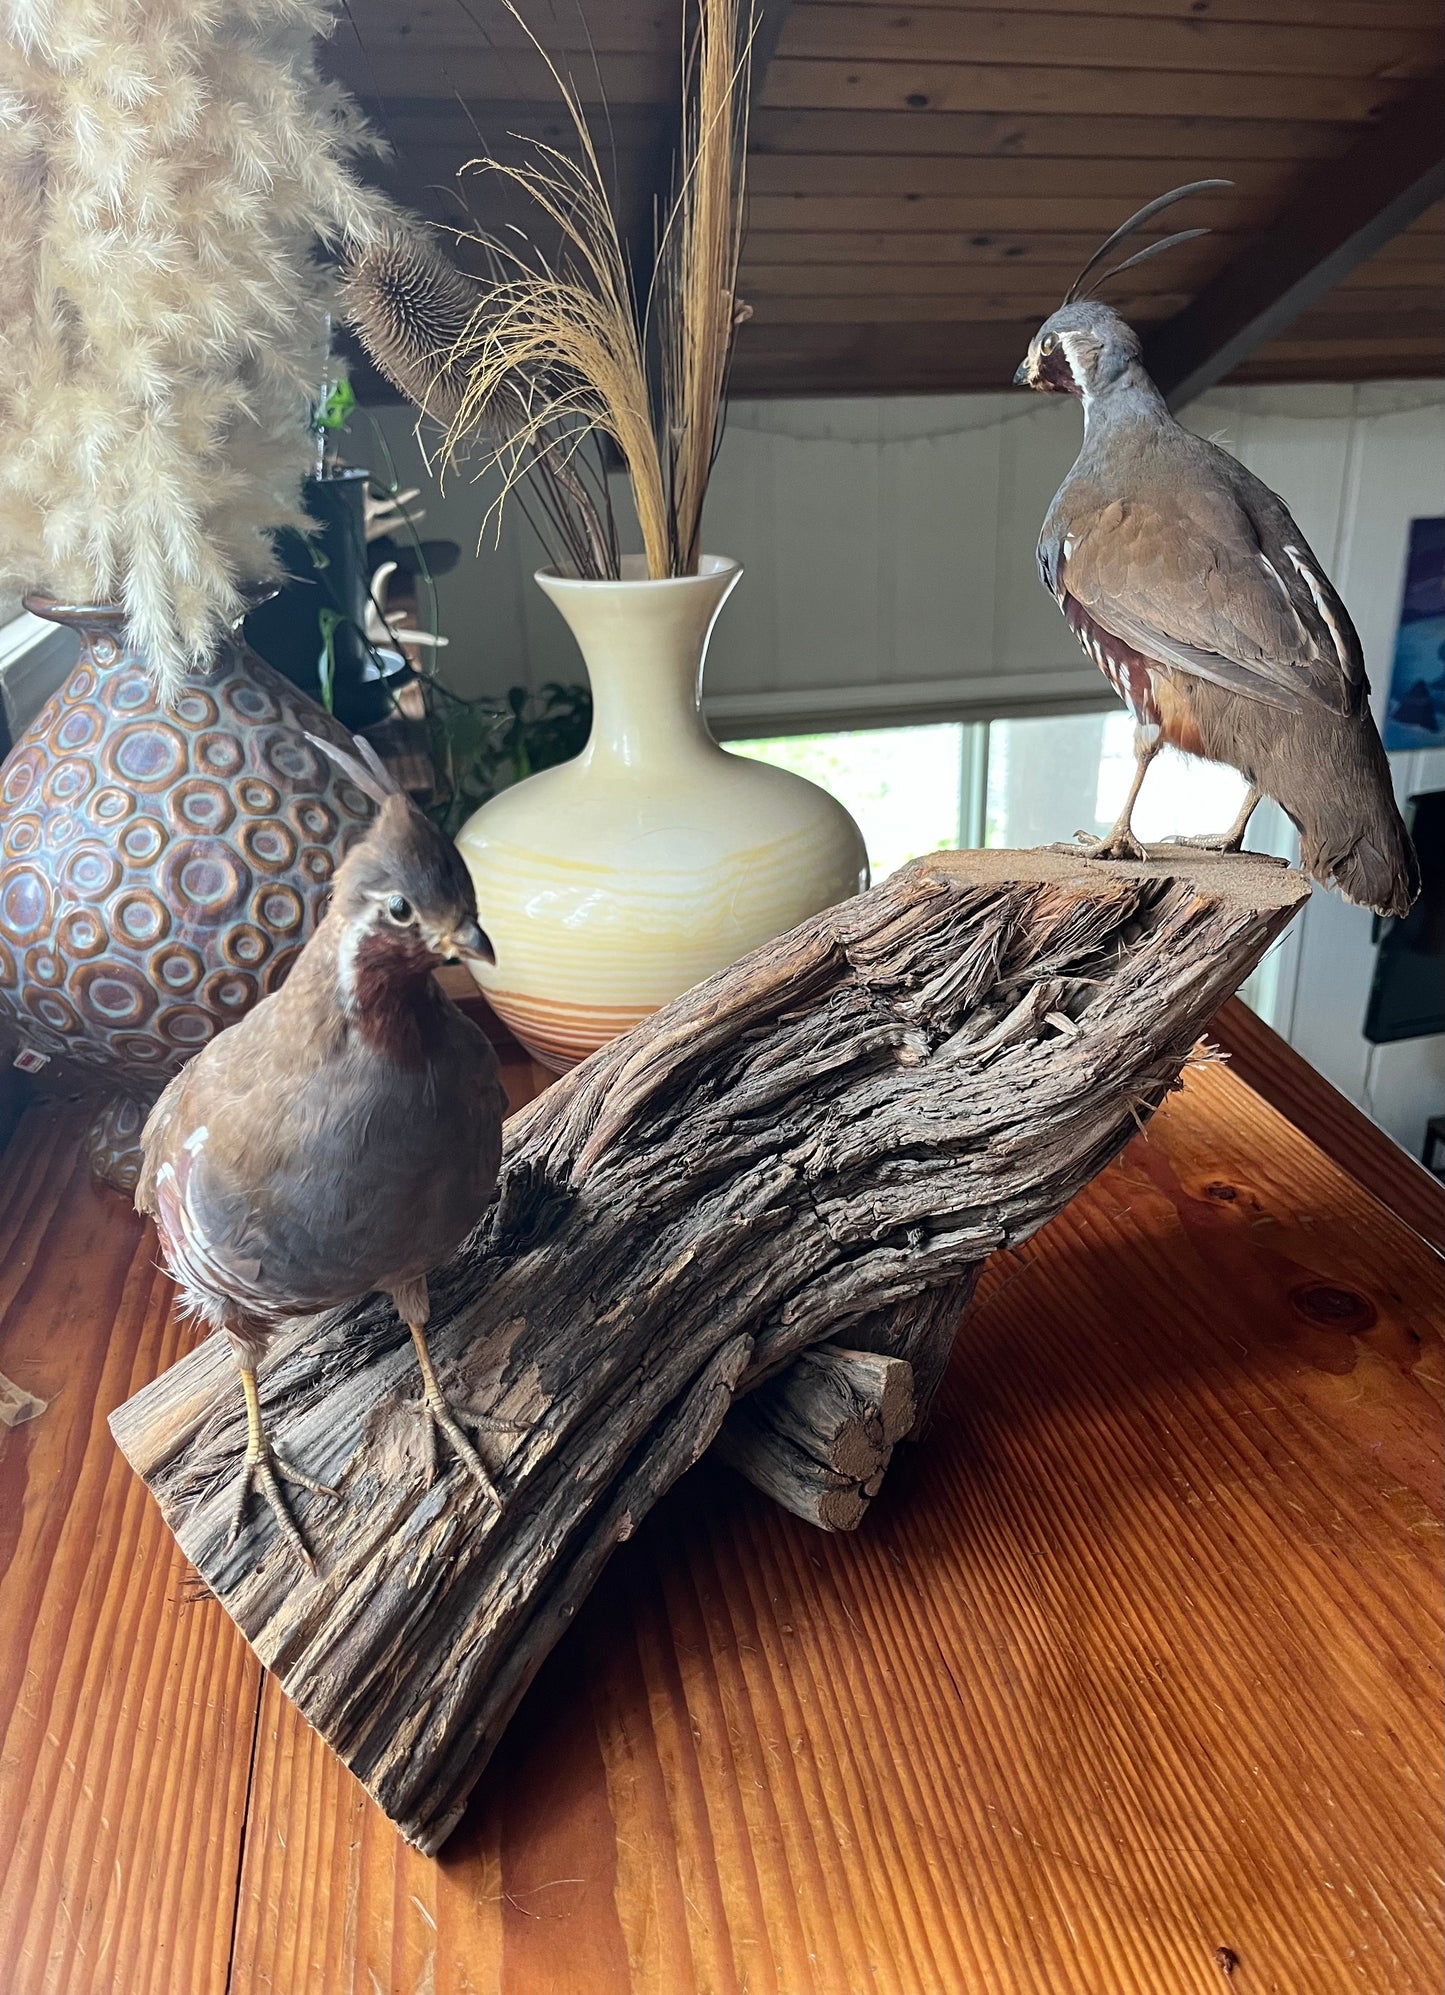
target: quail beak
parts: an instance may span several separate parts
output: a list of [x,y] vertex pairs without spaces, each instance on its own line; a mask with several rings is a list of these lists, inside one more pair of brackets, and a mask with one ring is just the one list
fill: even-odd
[[1013,386],[1018,387],[1032,387],[1034,378],[1032,371],[1031,355],[1026,355],[1013,376]]
[[496,958],[490,940],[474,918],[467,918],[457,925],[451,933],[440,938],[437,948],[446,960],[467,959],[494,966]]

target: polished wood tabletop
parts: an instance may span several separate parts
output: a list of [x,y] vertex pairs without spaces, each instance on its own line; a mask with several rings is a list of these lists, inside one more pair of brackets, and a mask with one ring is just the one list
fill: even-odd
[[[106,1415],[187,1346],[148,1228],[86,1176],[77,1107],[45,1102],[27,1111],[0,1169],[0,1373],[49,1403],[38,1418],[0,1433],[0,1992],[9,1995],[916,1995],[1420,1995],[1441,1985],[1441,1263],[1410,1227],[1222,1065],[1197,1067],[1143,1136],[1041,1235],[990,1264],[923,1443],[898,1453],[885,1490],[855,1538],[815,1533],[707,1461],[684,1480],[615,1560],[536,1683],[440,1860],[412,1853],[274,1689],[221,1609],[197,1591],[154,1506],[109,1439]],[[513,1049],[507,1079],[518,1101],[545,1078]]]

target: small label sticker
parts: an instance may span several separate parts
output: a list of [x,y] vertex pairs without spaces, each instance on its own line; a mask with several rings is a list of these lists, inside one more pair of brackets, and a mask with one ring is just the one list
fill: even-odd
[[13,1061],[13,1066],[25,1073],[37,1073],[50,1063],[50,1057],[33,1049],[26,1048],[17,1053]]
[[0,1373],[0,1425],[13,1428],[37,1417],[45,1412],[48,1403],[16,1384]]

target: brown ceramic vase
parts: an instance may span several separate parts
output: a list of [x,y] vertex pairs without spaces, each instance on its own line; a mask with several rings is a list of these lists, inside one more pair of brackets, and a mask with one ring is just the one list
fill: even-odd
[[143,1113],[164,1084],[201,1046],[280,984],[321,913],[335,866],[373,814],[369,803],[305,737],[307,732],[348,742],[344,729],[237,640],[224,643],[209,674],[190,677],[168,707],[162,703],[113,606],[63,606],[32,597],[28,609],[78,631],[81,653],[67,680],[16,743],[0,772],[0,1034],[17,1050],[46,1056],[64,1081],[106,1089],[88,1144],[96,1174],[125,1191],[134,1186]]

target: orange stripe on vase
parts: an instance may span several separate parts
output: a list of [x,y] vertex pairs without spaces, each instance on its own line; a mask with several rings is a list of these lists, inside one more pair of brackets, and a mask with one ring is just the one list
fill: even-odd
[[568,1004],[486,986],[487,1002],[532,1056],[555,1073],[564,1072],[653,1013],[655,1006],[598,1007]]

